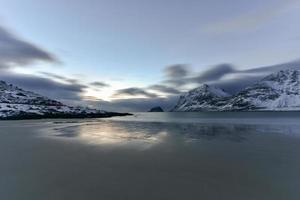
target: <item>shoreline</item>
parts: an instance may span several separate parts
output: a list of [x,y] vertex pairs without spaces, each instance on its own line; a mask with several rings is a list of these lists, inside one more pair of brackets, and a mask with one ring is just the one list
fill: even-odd
[[90,113],[70,114],[64,114],[66,113],[58,114],[47,114],[43,115],[35,114],[30,114],[26,113],[17,115],[16,116],[12,116],[0,118],[0,121],[13,120],[28,120],[47,119],[78,119],[97,118],[106,118],[115,117],[130,116],[134,114],[128,113],[123,113],[111,112],[107,112],[105,113]]

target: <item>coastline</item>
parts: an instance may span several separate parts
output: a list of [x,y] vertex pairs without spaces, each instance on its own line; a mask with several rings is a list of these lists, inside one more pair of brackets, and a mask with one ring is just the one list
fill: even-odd
[[55,114],[43,114],[45,115],[23,113],[18,115],[5,117],[0,118],[0,122],[2,119],[3,121],[8,120],[26,120],[45,119],[76,119],[95,118],[107,118],[114,117],[129,116],[134,114],[128,113],[124,113],[110,112],[106,112],[104,113],[88,113],[68,114],[63,113]]

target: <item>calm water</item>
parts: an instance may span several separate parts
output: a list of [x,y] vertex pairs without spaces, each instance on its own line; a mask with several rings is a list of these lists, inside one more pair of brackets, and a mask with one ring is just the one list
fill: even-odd
[[27,200],[80,199],[102,199],[106,200],[115,199],[193,199],[266,200],[270,199],[291,200],[300,200],[300,113],[293,112],[267,113],[137,113],[133,116],[104,119],[70,120],[52,120],[4,121],[0,122],[0,199],[6,200],[17,199]]

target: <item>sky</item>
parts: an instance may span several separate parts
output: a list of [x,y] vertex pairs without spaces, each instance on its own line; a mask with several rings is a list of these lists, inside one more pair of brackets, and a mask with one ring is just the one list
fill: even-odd
[[294,0],[167,0],[50,0],[0,0],[0,79],[67,103],[94,106],[110,110],[135,111],[143,111],[158,105],[168,109],[175,103],[181,93],[205,83],[215,84],[233,93],[272,72],[286,66],[299,66],[300,38],[300,29],[298,25],[300,17],[300,0]]

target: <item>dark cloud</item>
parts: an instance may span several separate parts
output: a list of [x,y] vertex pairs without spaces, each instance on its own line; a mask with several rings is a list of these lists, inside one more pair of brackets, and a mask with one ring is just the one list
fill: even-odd
[[49,78],[45,78],[33,75],[28,75],[20,74],[9,72],[2,72],[0,75],[0,80],[2,80],[20,87],[21,88],[26,90],[33,91],[42,95],[55,99],[65,101],[80,101],[81,99],[81,95],[84,90],[87,86],[80,84],[65,84],[54,81],[53,80]]
[[[23,67],[38,61],[51,62],[59,62],[55,56],[39,47],[29,42],[24,40],[17,36],[13,34],[1,26],[0,27],[0,68],[1,72],[0,75],[0,79],[26,90],[32,91],[51,98],[64,101],[80,101],[82,93],[86,87],[85,85],[79,84],[77,80],[67,78],[63,76],[47,72],[41,72],[45,77],[34,75],[30,75],[20,74],[12,72],[11,68],[16,66]],[[67,84],[60,83],[52,79],[57,79],[65,81]]]
[[187,84],[188,82],[186,78],[182,78],[184,79],[174,79],[164,80],[163,83],[164,84],[170,85],[172,87],[180,88]]
[[[185,76],[176,76],[170,77],[172,76],[167,76],[167,79],[163,82],[170,85],[173,87],[184,87],[185,85],[192,84],[201,84],[206,83],[212,81],[216,81],[220,79],[227,74],[233,73],[237,72],[231,64],[220,64],[211,67],[207,70],[203,72],[199,73],[195,76],[187,76],[190,74],[196,74],[190,72],[188,67],[185,65],[179,65],[186,71],[183,73],[181,73]],[[168,66],[165,70],[170,70]],[[174,66],[178,66],[178,65],[174,65]]]
[[193,78],[194,79],[193,81],[200,83],[211,81],[215,81],[221,79],[224,75],[232,73],[236,72],[235,71],[234,67],[230,64],[222,64],[214,66],[209,69],[205,71],[199,75]]
[[147,88],[153,90],[160,92],[168,94],[178,94],[181,92],[173,87],[169,87],[164,85],[156,84],[157,85],[152,85]]
[[25,66],[29,64],[31,64],[37,61],[54,62],[58,62],[58,60],[50,53],[35,45],[20,38],[8,31],[4,28],[0,26],[0,68],[8,68],[16,66]]
[[131,96],[144,96],[148,98],[156,98],[157,96],[156,94],[148,92],[145,90],[141,88],[132,87],[132,88],[121,89],[116,91],[113,95],[113,97]]
[[91,82],[90,85],[93,86],[98,87],[96,88],[110,87],[110,85],[106,83],[98,81],[94,81],[96,82]]
[[164,71],[167,78],[168,79],[178,79],[186,77],[189,73],[189,69],[188,65],[182,64],[175,64],[177,65],[172,65],[165,68]]
[[164,84],[169,85],[173,87],[177,87],[177,88],[185,85],[186,84],[186,80],[187,78],[191,73],[189,66],[184,64],[174,64],[176,65],[167,66],[164,70],[165,79],[163,82]]

